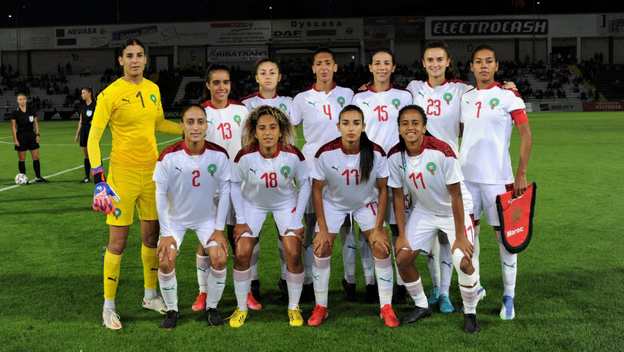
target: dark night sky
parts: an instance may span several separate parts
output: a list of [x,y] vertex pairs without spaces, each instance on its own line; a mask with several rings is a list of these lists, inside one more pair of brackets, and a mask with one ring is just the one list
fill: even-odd
[[[249,0],[227,1],[201,0],[175,1],[117,0],[85,1],[69,0],[61,2],[46,0],[4,0],[0,10],[0,27],[11,28],[15,26],[15,14],[18,10],[18,27],[104,24],[158,22],[178,22],[259,19],[268,19],[272,17],[268,6],[273,5],[273,19],[296,18],[363,17],[404,16],[511,15],[516,14],[533,14],[534,0],[500,0],[496,1],[444,0],[323,0],[319,1],[303,0],[270,0],[253,1]],[[540,14],[624,12],[624,3],[618,1],[596,0],[589,2],[570,0],[539,0],[540,4],[536,5],[536,13]],[[512,1],[525,2],[524,8],[514,8]],[[119,22],[117,8],[119,5]]]

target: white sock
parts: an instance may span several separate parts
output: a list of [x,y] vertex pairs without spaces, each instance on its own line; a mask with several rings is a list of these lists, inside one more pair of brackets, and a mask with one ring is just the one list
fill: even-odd
[[360,252],[361,263],[363,268],[363,272],[365,277],[366,285],[375,285],[376,260],[373,255],[372,250],[369,243],[363,233],[360,230],[358,241]]
[[375,267],[374,268],[377,279],[378,290],[379,294],[380,306],[382,307],[388,304],[392,304],[393,282],[393,274],[392,261],[390,257],[383,259],[374,258]]
[[208,281],[208,276],[210,265],[210,256],[201,256],[196,253],[196,261],[197,275],[200,293],[201,292],[207,293],[208,289],[207,283]]
[[239,310],[242,311],[248,311],[247,302],[248,294],[251,284],[251,268],[243,271],[239,271],[233,268],[233,274],[235,293],[236,298]]
[[227,268],[219,271],[211,268],[208,276],[207,285],[209,287],[206,300],[206,308],[217,308],[218,303],[220,300],[224,291],[227,273]]
[[478,294],[477,292],[479,287],[477,286],[470,288],[460,286],[460,290],[463,301],[464,309],[464,314],[476,314],[476,309],[478,302]]
[[105,299],[104,306],[103,305],[103,310],[110,309],[114,310],[116,309],[115,305],[115,301],[113,300],[111,300]]
[[444,294],[449,296],[449,291],[451,279],[453,271],[453,264],[451,252],[451,244],[440,244],[440,279],[441,277],[440,286],[440,294]]
[[427,261],[429,269],[431,274],[433,286],[435,287],[439,287],[441,283],[440,272],[440,262],[439,258],[440,252],[440,247],[438,237],[437,239],[437,235],[434,241],[430,252],[427,256]]
[[258,280],[258,262],[260,246],[260,245],[259,241],[254,247],[252,253],[250,261],[251,276],[251,280]]
[[281,242],[278,238],[278,247],[281,264],[281,279],[284,280],[286,279],[287,264],[286,259],[285,253],[282,241]]
[[342,226],[339,231],[341,240],[342,247],[343,263],[345,274],[344,272],[344,277],[347,282],[351,284],[355,284],[355,273],[357,250],[355,238],[355,235],[351,233],[350,228],[346,226]]
[[299,306],[299,302],[302,290],[302,287],[305,275],[302,273],[295,274],[288,271],[286,273],[286,278],[288,293],[289,302],[288,307],[289,310],[293,310]]
[[314,256],[313,266],[314,286],[315,300],[317,305],[327,307],[328,303],[328,289],[330,274],[330,262],[331,256],[325,258],[321,258]]
[[[517,254],[513,254],[507,251],[503,244],[499,243],[499,251],[500,255],[504,286],[504,296],[515,297],[515,287],[517,271]],[[498,231],[496,231],[499,237]]]
[[[400,275],[398,267],[396,263],[396,256],[394,256],[393,259],[394,266],[395,270],[396,284],[398,286],[404,286],[405,284],[403,280]],[[398,236],[393,235],[392,238],[392,250],[393,256],[395,252],[396,253],[395,247]]]
[[161,292],[163,299],[169,310],[179,311],[178,306],[177,281],[175,269],[170,273],[166,274],[158,270],[158,276],[160,287]]
[[[480,225],[476,225],[474,229],[475,230],[474,243],[474,248],[472,260],[473,267],[475,268],[476,272],[480,274],[480,269],[479,271],[480,264],[479,259],[480,251],[479,236],[478,238],[480,231]],[[480,288],[480,277],[478,281],[478,285]]]
[[150,300],[155,298],[158,296],[157,291],[157,289],[144,289],[144,296],[146,299],[150,299]]
[[414,301],[416,306],[423,308],[428,308],[428,304],[426,295],[423,288],[420,277],[417,281],[406,283],[405,284],[406,289]]

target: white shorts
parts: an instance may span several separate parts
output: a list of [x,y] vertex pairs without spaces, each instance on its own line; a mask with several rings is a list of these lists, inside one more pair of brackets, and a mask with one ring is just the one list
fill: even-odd
[[[296,203],[296,199],[293,199],[292,204],[287,207],[271,209],[259,207],[246,200],[243,200],[245,218],[250,229],[252,230],[253,234],[251,235],[244,234],[243,237],[247,237],[258,238],[263,226],[263,225],[268,213],[271,212],[275,221],[280,236],[286,236],[285,231],[289,229],[289,227],[292,223],[295,211]],[[292,232],[289,236],[295,236]]]
[[193,230],[195,231],[200,242],[205,248],[215,246],[218,244],[214,241],[212,241],[206,245],[207,242],[213,234],[215,230],[216,222],[216,218],[199,224],[188,227],[186,227],[174,222],[170,222],[170,228],[174,238],[177,243],[178,252],[182,244],[187,230]]
[[473,212],[475,221],[480,220],[482,211],[484,212],[488,224],[492,226],[500,226],[500,223],[496,206],[496,196],[507,192],[513,189],[513,184],[486,184],[464,181],[465,185],[473,199]]
[[[353,210],[345,210],[339,209],[332,203],[323,200],[323,206],[325,218],[329,233],[338,233],[341,227],[345,222],[345,218],[347,215],[351,215],[359,227],[361,231],[367,231],[374,228],[377,219],[378,205],[377,201],[372,202],[363,207]],[[317,221],[315,232],[319,232],[320,229]]]
[[[420,250],[428,255],[439,230],[443,231],[447,234],[448,240],[451,245],[455,242],[455,224],[453,216],[441,216],[418,207],[413,209],[406,224],[406,235],[410,246],[412,250]],[[464,215],[464,223],[466,236],[471,243],[474,243],[474,228],[472,219],[467,212]]]

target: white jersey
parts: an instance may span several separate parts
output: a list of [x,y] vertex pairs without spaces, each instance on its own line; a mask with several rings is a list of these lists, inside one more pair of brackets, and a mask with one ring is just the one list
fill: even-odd
[[351,211],[362,207],[378,199],[378,192],[376,186],[377,178],[387,178],[389,173],[386,155],[382,148],[374,142],[374,163],[368,180],[364,183],[360,182],[359,168],[360,164],[360,152],[353,154],[347,154],[344,150],[342,144],[342,137],[338,138],[322,146],[315,155],[314,164],[311,174],[311,178],[325,181],[322,198],[327,201],[332,202],[337,209]]
[[249,113],[246,106],[235,101],[229,100],[226,106],[222,109],[218,109],[208,100],[202,104],[206,112],[207,117],[208,129],[205,138],[207,141],[215,143],[225,148],[230,156],[234,157],[241,148],[241,140],[243,127]]
[[443,216],[452,216],[452,198],[446,186],[460,182],[463,199],[464,209],[467,213],[472,213],[473,204],[471,196],[463,183],[463,177],[458,160],[451,147],[446,143],[433,137],[424,136],[419,155],[411,156],[407,151],[402,152],[398,145],[391,149],[388,158],[390,173],[388,185],[393,188],[402,188],[406,185],[415,201],[413,207],[418,208]]
[[241,99],[241,103],[245,105],[248,109],[250,111],[260,106],[265,105],[281,109],[289,118],[292,108],[292,104],[293,98],[285,96],[276,95],[271,98],[264,98],[258,91]]
[[459,80],[447,80],[436,88],[433,88],[428,81],[420,81],[414,80],[405,88],[412,93],[415,104],[423,108],[428,117],[427,130],[435,137],[449,144],[457,155],[459,149],[458,139],[460,131],[461,109],[461,96],[474,87]]
[[[230,162],[228,155],[224,148],[209,142],[204,142],[204,149],[200,155],[192,156],[187,149],[183,140],[166,148],[159,156],[152,179],[157,183],[157,188],[166,192],[166,197],[160,201],[157,193],[157,206],[162,234],[167,236],[170,221],[190,229],[194,225],[217,219],[217,210],[212,198],[217,189],[224,194],[229,194]],[[219,212],[221,223],[216,224],[217,228],[223,228],[228,209],[224,209],[224,213]],[[162,214],[166,214],[163,218]]]
[[334,83],[332,90],[327,94],[323,91],[319,91],[315,90],[316,84],[309,88],[297,94],[293,101],[292,111],[291,115],[292,123],[296,126],[303,123],[303,131],[305,142],[302,151],[310,167],[312,167],[314,156],[321,146],[330,141],[340,136],[337,127],[339,115],[343,108],[351,103],[354,94],[351,89],[338,86]]
[[[488,184],[510,184],[514,182],[509,151],[510,139],[514,122],[511,112],[518,111],[524,112],[525,105],[518,93],[512,90],[502,89],[499,83],[495,83],[487,89],[473,89],[462,96],[462,121],[464,125],[464,133],[460,153],[460,164],[466,180],[472,182]],[[522,123],[528,120],[523,112],[523,119],[516,123]]]
[[397,119],[399,111],[401,108],[412,103],[412,96],[410,92],[403,89],[396,88],[391,85],[388,90],[381,92],[376,92],[369,83],[366,91],[359,92],[354,95],[352,104],[357,105],[364,113],[365,130],[370,140],[380,145],[386,153],[395,145],[399,142],[399,137]]
[[272,158],[265,158],[261,155],[258,145],[254,145],[240,151],[234,160],[232,175],[232,182],[237,183],[245,182],[243,193],[244,199],[257,206],[270,209],[281,209],[287,206],[294,206],[297,201],[299,190],[295,184],[295,180],[308,180],[310,172],[303,155],[295,146],[291,145],[289,149],[285,150],[279,147],[276,155]]

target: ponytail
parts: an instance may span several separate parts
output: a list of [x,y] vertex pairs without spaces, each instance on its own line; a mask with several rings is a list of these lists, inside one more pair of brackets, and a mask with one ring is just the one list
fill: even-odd
[[370,177],[371,172],[373,168],[374,162],[374,149],[373,142],[371,142],[366,133],[367,132],[362,132],[360,139],[360,163],[359,168],[360,176],[360,180],[362,183],[366,183]]

